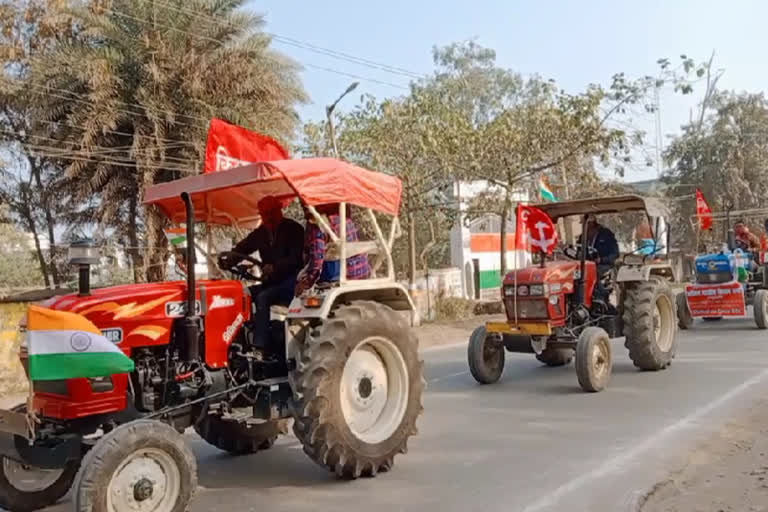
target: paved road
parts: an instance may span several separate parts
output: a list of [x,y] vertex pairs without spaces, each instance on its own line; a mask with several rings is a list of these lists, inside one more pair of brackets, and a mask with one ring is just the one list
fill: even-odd
[[[307,459],[293,437],[284,439],[268,452],[242,458],[229,457],[195,439],[191,441],[199,458],[201,489],[192,512],[246,511],[293,512],[363,510],[367,512],[430,511],[603,511],[632,510],[640,495],[676,465],[690,446],[768,390],[768,332],[757,330],[751,320],[733,320],[710,324],[697,323],[694,330],[682,333],[678,356],[671,368],[654,374],[635,371],[620,341],[615,339],[614,375],[608,389],[600,394],[581,393],[572,364],[564,368],[543,368],[532,356],[508,354],[506,373],[497,385],[480,387],[467,372],[464,346],[449,347],[425,352],[428,388],[419,436],[412,441],[408,455],[398,458],[394,470],[375,479],[341,483]],[[50,510],[69,510],[67,505]]]

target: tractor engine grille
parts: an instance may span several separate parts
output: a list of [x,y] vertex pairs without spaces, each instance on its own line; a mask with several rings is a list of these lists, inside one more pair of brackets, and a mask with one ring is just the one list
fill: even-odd
[[[519,319],[544,319],[548,318],[547,299],[517,299],[517,315]],[[508,318],[514,321],[515,313],[515,306],[513,298],[507,298],[505,303]]]
[[707,273],[697,272],[697,282],[702,284],[713,283],[723,283],[731,281],[733,278],[730,272],[724,271],[726,272],[709,272]]

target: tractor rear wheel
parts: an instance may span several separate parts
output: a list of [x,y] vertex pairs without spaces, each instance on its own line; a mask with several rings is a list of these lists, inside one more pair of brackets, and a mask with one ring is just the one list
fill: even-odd
[[687,303],[686,297],[684,292],[677,294],[676,298],[678,319],[678,325],[681,329],[686,330],[691,328],[693,324],[693,318],[690,312],[689,307]]
[[574,352],[572,349],[552,348],[548,348],[536,355],[536,359],[550,367],[555,367],[567,365],[573,360]]
[[97,512],[139,510],[158,512],[186,512],[197,487],[197,467],[195,457],[185,443],[182,435],[165,423],[153,420],[138,420],[121,425],[99,439],[84,459],[74,487],[74,511],[79,512]]
[[582,332],[577,342],[576,355],[576,370],[579,383],[583,390],[589,392],[598,392],[603,390],[607,385],[610,379],[612,371],[612,351],[609,336],[604,329],[597,327],[587,327]]
[[481,384],[491,384],[497,382],[503,373],[505,361],[505,353],[503,344],[500,342],[496,342],[488,336],[485,326],[480,326],[473,331],[470,337],[468,345],[468,361],[470,372],[477,382]]
[[629,350],[629,355],[635,366],[643,370],[660,370],[669,366],[676,353],[677,345],[677,332],[678,322],[675,298],[666,280],[652,276],[649,281],[631,283],[627,284],[623,316],[625,345]]
[[756,291],[753,304],[753,312],[756,325],[760,329],[764,329],[768,328],[768,290],[764,289],[761,289]]
[[385,305],[369,301],[356,301],[336,309],[329,318],[316,327],[308,329],[299,345],[296,369],[289,374],[293,391],[294,432],[311,459],[343,478],[354,479],[363,476],[371,477],[392,467],[396,454],[407,452],[407,440],[416,433],[416,420],[423,410],[422,395],[425,384],[423,377],[423,363],[418,356],[418,340],[401,315]]
[[279,435],[287,433],[287,420],[281,420],[250,424],[243,421],[227,420],[215,415],[209,415],[195,427],[196,433],[208,443],[222,450],[234,455],[246,455],[271,448]]
[[[80,465],[80,461],[70,461],[61,469],[49,470],[27,465],[5,457],[0,457],[0,508],[13,512],[32,512],[52,505],[62,498],[69,490],[76,476]],[[22,405],[11,409],[15,412],[25,412],[27,407]]]

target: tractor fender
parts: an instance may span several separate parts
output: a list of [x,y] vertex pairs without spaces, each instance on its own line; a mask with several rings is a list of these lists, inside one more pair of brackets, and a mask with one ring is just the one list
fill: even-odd
[[618,270],[616,278],[616,282],[622,283],[629,282],[637,282],[648,281],[651,276],[659,276],[675,282],[675,277],[673,268],[669,264],[657,263],[658,264],[638,265],[627,265],[621,266]]
[[355,281],[351,279],[342,286],[333,287],[313,295],[321,299],[322,303],[317,307],[307,307],[303,298],[294,297],[288,309],[287,319],[291,321],[301,319],[325,319],[335,307],[342,303],[359,300],[374,301],[384,304],[396,311],[416,313],[416,309],[412,299],[405,286],[399,283],[388,280],[384,281],[364,280]]

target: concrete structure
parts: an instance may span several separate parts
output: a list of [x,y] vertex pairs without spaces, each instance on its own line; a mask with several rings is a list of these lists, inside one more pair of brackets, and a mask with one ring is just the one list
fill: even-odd
[[[487,215],[470,221],[466,214],[470,201],[481,193],[502,192],[501,188],[486,181],[454,182],[453,196],[457,201],[459,209],[459,217],[456,224],[451,231],[451,266],[462,269],[461,284],[462,293],[465,298],[487,299],[491,300],[500,298],[501,268],[500,250],[501,246],[500,230],[501,218],[495,215]],[[507,249],[506,260],[507,268],[512,269],[527,265],[530,261],[530,255],[524,251],[517,251],[514,246],[515,217],[513,211],[508,220],[506,245]],[[513,195],[512,202],[529,201],[529,195],[522,191]]]

